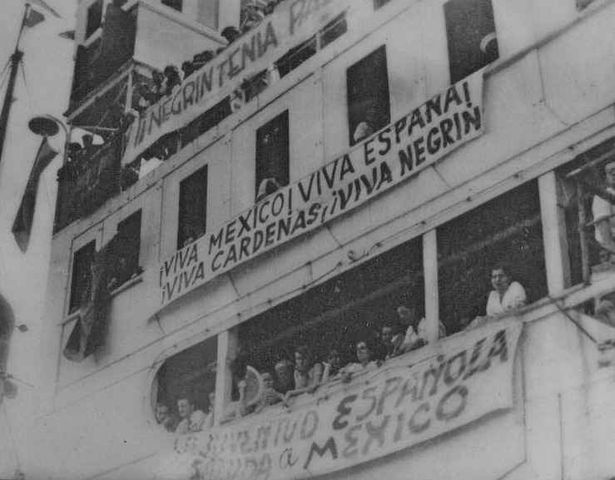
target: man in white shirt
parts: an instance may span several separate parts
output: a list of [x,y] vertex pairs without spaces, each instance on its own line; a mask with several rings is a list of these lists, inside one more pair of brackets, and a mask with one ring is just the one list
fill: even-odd
[[201,431],[206,420],[206,415],[203,411],[196,409],[192,400],[186,396],[177,399],[178,413],[181,419],[176,429],[176,433],[183,434]]
[[[595,227],[595,239],[604,249],[611,253],[615,253],[615,207],[613,204],[599,196],[594,195],[592,203],[592,208],[593,220]],[[610,162],[604,167],[606,184],[607,186],[606,191],[611,194],[615,195],[615,162]]]
[[[397,345],[393,356],[402,354],[421,347],[429,343],[429,339],[427,327],[427,322],[425,318],[419,318],[415,308],[411,308],[402,305],[397,308],[397,313],[400,324],[406,329],[405,335],[401,341],[396,338],[392,341]],[[438,338],[442,338],[446,336],[446,330],[442,322],[438,322]]]

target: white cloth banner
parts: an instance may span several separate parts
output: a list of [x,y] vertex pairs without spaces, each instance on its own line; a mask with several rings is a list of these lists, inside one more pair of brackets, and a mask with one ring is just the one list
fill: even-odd
[[483,75],[481,70],[447,89],[373,135],[352,149],[308,176],[273,193],[246,211],[167,258],[159,265],[160,308],[219,275],[255,257],[300,235],[318,228],[332,219],[345,214],[379,194],[399,184],[467,142],[481,135],[484,130],[482,99]]
[[123,165],[130,163],[139,155],[164,135],[184,127],[223,99],[226,95],[230,95],[242,82],[269,66],[293,47],[308,39],[334,18],[346,10],[352,0],[295,0],[281,3],[271,15],[266,17],[259,25],[242,36],[230,45],[220,54],[202,68],[190,75],[174,90],[173,94],[165,97],[150,107],[132,124],[128,134],[127,144],[122,161]]
[[348,385],[340,384],[315,393],[312,401],[289,412],[272,406],[270,412],[245,418],[231,425],[177,437],[175,441],[174,452],[160,457],[162,478],[192,480],[280,480],[309,478],[337,471],[408,448],[460,428],[492,412],[511,408],[513,404],[513,366],[522,324],[514,319],[499,322],[443,340],[432,356],[418,363],[411,364],[417,358],[416,351],[388,362],[377,370],[365,374]]

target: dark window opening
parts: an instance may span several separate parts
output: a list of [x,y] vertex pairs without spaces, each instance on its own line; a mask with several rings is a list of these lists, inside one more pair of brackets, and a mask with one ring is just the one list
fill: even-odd
[[595,0],[576,0],[576,5],[578,10],[581,10],[585,8]]
[[217,337],[212,337],[167,359],[156,374],[156,391],[154,409],[157,421],[161,427],[173,432],[184,433],[188,432],[176,430],[179,424],[182,429],[178,401],[185,399],[191,404],[193,411],[197,413],[192,416],[192,431],[196,431],[209,428],[212,420],[211,416],[205,418],[207,414],[213,412],[217,353]]
[[85,38],[89,38],[101,25],[102,21],[103,5],[103,0],[98,0],[92,4],[88,7],[87,14],[87,18]]
[[444,6],[448,46],[451,83],[455,83],[497,59],[499,55],[493,10],[491,0],[449,0]]
[[335,18],[319,31],[320,37],[320,49],[324,48],[347,32],[347,28],[346,14],[342,13]]
[[74,253],[73,260],[71,284],[71,289],[69,305],[69,313],[72,313],[88,302],[86,296],[89,291],[92,277],[91,266],[94,260],[95,252],[95,241],[91,241]]
[[181,137],[181,143],[182,147],[187,145],[220,123],[231,114],[230,97],[225,97],[224,99],[215,105],[191,122],[182,130]]
[[242,83],[241,87],[244,96],[243,101],[246,103],[253,99],[259,94],[266,89],[270,82],[269,71],[267,70],[263,70]]
[[390,114],[389,91],[387,67],[386,52],[385,46],[384,45],[347,69],[347,92],[349,135],[350,146],[357,143],[390,123]]
[[390,2],[390,0],[374,0],[374,9],[378,9]]
[[203,166],[188,177],[181,181],[179,192],[179,208],[178,231],[177,244],[179,249],[204,235],[206,231],[207,205],[207,189],[208,175],[207,166]]
[[275,62],[276,67],[278,70],[280,77],[283,77],[289,73],[317,53],[317,40],[315,35],[309,39],[295,47],[292,48],[284,55]]
[[258,129],[256,133],[256,166],[255,179],[256,193],[257,200],[273,192],[269,189],[275,189],[289,184],[289,116],[288,111],[285,111]]
[[181,12],[183,7],[183,0],[162,0],[162,4],[167,6],[173,9]]
[[140,272],[139,260],[142,210],[138,210],[119,223],[117,229],[117,234],[115,246],[116,261],[114,267],[114,271],[111,288],[115,288],[121,285]]
[[524,288],[528,304],[547,295],[541,216],[537,183],[533,180],[461,216],[438,228],[439,286],[440,315],[449,333],[461,330],[476,317],[485,315],[488,296],[492,290],[491,279],[492,268],[502,261],[509,265],[510,276]]
[[402,306],[413,308],[421,318],[424,314],[424,285],[422,265],[422,244],[420,239],[415,239],[380,255],[374,259],[313,288],[306,293],[273,308],[238,327],[240,350],[246,354],[247,363],[261,372],[272,371],[276,362],[283,358],[293,359],[293,350],[300,345],[307,345],[317,361],[324,361],[331,349],[336,349],[341,355],[343,364],[356,361],[354,357],[355,342],[361,339],[377,339],[383,324],[392,325],[396,333],[404,333],[403,327],[397,323],[397,307]]
[[592,273],[613,269],[612,241],[615,236],[615,162],[615,140],[610,139],[582,154],[573,161],[559,168],[556,172],[558,180],[558,206],[563,209],[566,226],[566,236],[570,267],[572,285],[590,280]]

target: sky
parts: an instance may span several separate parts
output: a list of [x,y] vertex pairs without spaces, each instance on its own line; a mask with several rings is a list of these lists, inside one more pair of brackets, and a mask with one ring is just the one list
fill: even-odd
[[[17,379],[18,397],[0,405],[0,478],[7,478],[3,474],[12,474],[17,466],[23,463],[25,453],[17,446],[27,444],[27,426],[22,419],[31,417],[30,410],[36,403],[36,386],[38,382],[37,353],[41,339],[39,334],[42,318],[49,259],[52,219],[55,206],[56,172],[62,162],[60,153],[43,174],[39,187],[34,224],[30,245],[26,253],[22,254],[14,241],[11,228],[32,165],[41,140],[27,129],[28,120],[34,116],[47,113],[61,118],[68,104],[68,96],[72,74],[73,42],[59,37],[58,33],[74,28],[76,0],[45,0],[64,17],[58,20],[47,13],[45,22],[25,31],[20,45],[24,55],[24,75],[19,72],[4,150],[0,162],[0,293],[11,305],[14,311],[16,324],[27,324],[28,332],[15,331],[12,336],[7,371]],[[4,69],[13,51],[24,8],[24,0],[0,0],[0,71]],[[49,140],[56,150],[61,150],[64,140],[62,132]],[[0,89],[1,103],[8,79],[5,71],[0,82],[4,81]],[[10,439],[6,434],[8,428]]]

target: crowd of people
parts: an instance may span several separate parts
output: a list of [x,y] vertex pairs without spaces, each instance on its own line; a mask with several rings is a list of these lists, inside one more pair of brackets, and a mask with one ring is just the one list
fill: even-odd
[[[348,383],[359,373],[378,370],[388,360],[421,348],[429,343],[447,335],[445,326],[440,322],[436,332],[430,332],[427,320],[420,315],[415,307],[400,304],[396,309],[396,321],[382,323],[376,331],[358,337],[354,345],[354,358],[344,365],[342,349],[337,347],[330,348],[324,360],[319,361],[313,349],[305,345],[295,347],[292,357],[283,356],[277,359],[271,368],[262,369],[259,373],[262,384],[258,398],[249,402],[246,395],[248,370],[248,358],[241,354],[232,362],[231,368],[236,400],[230,403],[222,416],[221,422],[258,412],[277,403],[289,408],[293,398],[306,394],[313,394],[322,386],[334,381]],[[497,263],[491,270],[491,281],[492,289],[489,293],[484,316],[477,317],[465,325],[466,329],[475,328],[524,306],[528,302],[523,286],[512,278],[509,266]],[[195,409],[194,399],[184,396],[177,399],[177,415],[172,414],[166,405],[159,404],[156,409],[156,420],[167,430],[182,433],[199,431],[213,425],[214,392],[209,394],[209,408],[207,412]]]

